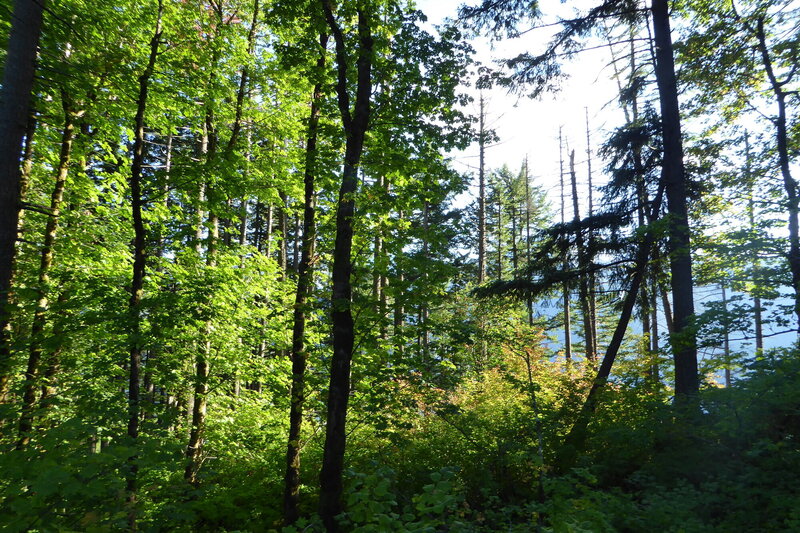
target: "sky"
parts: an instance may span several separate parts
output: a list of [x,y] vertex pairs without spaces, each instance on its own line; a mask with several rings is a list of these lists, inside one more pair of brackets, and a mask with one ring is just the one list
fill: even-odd
[[[586,125],[587,114],[592,147],[598,146],[614,128],[623,124],[624,116],[617,103],[618,87],[613,79],[612,56],[607,46],[584,51],[561,66],[567,76],[557,94],[546,94],[534,100],[498,88],[486,92],[487,125],[498,133],[500,142],[486,149],[486,167],[488,172],[505,164],[515,172],[519,170],[524,159],[528,158],[532,182],[546,189],[556,218],[560,218],[559,153],[559,129],[566,144],[576,152],[575,161],[581,200],[582,217],[587,213],[586,195],[588,190]],[[558,27],[550,26],[526,32],[521,38],[492,43],[485,39],[472,39],[472,44],[477,50],[476,60],[489,64],[498,59],[512,57],[522,52],[540,52]],[[544,17],[539,24],[545,26],[562,18],[573,18],[576,9],[593,5],[592,0],[575,0],[565,3],[560,0],[540,0],[539,5]],[[473,184],[468,194],[456,202],[465,205],[477,197],[478,144],[464,151],[450,154],[456,170],[474,175]],[[417,7],[427,15],[430,24],[438,24],[447,17],[455,17],[459,6],[465,0],[417,0]],[[713,286],[697,287],[695,299],[698,313],[705,302],[720,300],[720,287]],[[606,181],[602,172],[603,162],[593,149],[591,155],[594,188]],[[778,335],[766,339],[767,346],[789,345],[794,335]],[[573,217],[567,180],[566,219]],[[476,100],[471,113],[478,114],[477,91],[470,89]],[[731,343],[734,350],[745,348],[741,340]],[[567,149],[563,151],[565,173],[568,169]],[[716,350],[705,350],[700,359],[711,355]],[[738,339],[742,334],[732,334],[732,339]],[[600,195],[595,191],[595,206]],[[617,54],[622,56],[623,50],[617,47]],[[473,6],[479,0],[470,0]]]
[[[588,113],[590,136],[594,145],[607,136],[605,132],[622,123],[622,114],[614,104],[617,93],[616,83],[611,78],[610,53],[604,48],[581,52],[576,59],[564,65],[564,70],[569,76],[562,82],[560,91],[555,94],[546,94],[535,100],[524,95],[510,94],[504,87],[485,91],[487,126],[495,130],[500,141],[486,149],[486,170],[499,168],[505,164],[514,171],[518,171],[527,156],[533,183],[545,189],[554,208],[558,209],[560,200],[559,179],[559,128],[566,145],[575,150],[576,173],[583,198],[588,190],[587,167],[586,118]],[[517,39],[491,43],[486,39],[473,39],[472,44],[477,50],[476,58],[483,63],[492,64],[495,60],[515,56],[524,51],[534,53],[543,49],[556,27],[533,30]],[[446,17],[454,17],[461,0],[419,0],[416,5],[429,17],[429,23],[438,23]],[[478,150],[477,144],[466,151],[452,154],[455,168],[461,172],[477,174]],[[540,4],[543,12],[570,17],[574,11],[557,0],[543,0]],[[602,179],[599,170],[602,163],[597,155],[592,153],[593,181],[595,186]],[[472,89],[475,100],[472,112],[478,114],[477,90]],[[568,157],[565,147],[563,157],[566,172]],[[544,21],[554,21],[556,16],[547,16]],[[472,196],[477,193],[477,177]],[[588,2],[569,2],[571,6]],[[580,207],[585,214],[585,200]],[[571,218],[571,208],[567,216]]]

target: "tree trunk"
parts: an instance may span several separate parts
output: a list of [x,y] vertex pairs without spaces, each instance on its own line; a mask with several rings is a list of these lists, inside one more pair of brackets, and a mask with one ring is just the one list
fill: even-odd
[[485,169],[485,146],[486,142],[485,121],[485,101],[481,92],[479,103],[480,107],[479,118],[479,185],[478,208],[478,284],[482,284],[485,280],[486,276],[486,196]]
[[586,249],[582,231],[579,226],[581,221],[579,209],[579,204],[577,184],[574,162],[575,153],[573,149],[570,155],[570,171],[574,216],[573,221],[576,226],[576,244],[578,255],[578,267],[580,272],[579,289],[583,319],[584,340],[587,360],[593,364],[596,360],[596,353],[593,336],[592,327],[592,316],[590,304],[589,292],[588,255]]
[[137,442],[139,431],[140,405],[139,390],[140,386],[139,379],[142,346],[141,333],[141,303],[143,294],[146,263],[146,232],[142,213],[145,202],[142,189],[141,177],[144,160],[144,114],[146,109],[150,79],[154,71],[162,30],[161,23],[163,8],[163,0],[159,0],[154,33],[150,43],[150,51],[147,65],[139,80],[139,90],[134,134],[133,155],[130,180],[133,224],[134,232],[131,292],[129,303],[130,330],[129,335],[129,346],[128,429],[127,434],[132,443],[133,451],[128,460],[128,470],[126,474],[126,487],[128,506],[128,525],[131,530],[136,530],[136,502],[138,462]]
[[[532,206],[532,201],[530,191],[530,180],[528,162],[527,156],[525,162],[525,171],[524,175],[525,183],[525,191],[526,213],[525,217],[526,233],[526,271],[530,283],[532,274],[530,270],[531,262],[531,222],[530,218]],[[532,328],[534,324],[533,301],[533,297],[530,291],[526,291],[526,304],[528,320],[528,325]]]
[[496,274],[497,280],[501,280],[503,272],[503,249],[502,242],[503,238],[502,209],[502,195],[500,186],[496,186],[494,187],[497,197],[497,205],[496,203],[497,211],[496,231],[497,245],[497,272]]
[[[401,249],[395,256],[395,261],[396,283],[397,289],[395,293],[393,309],[393,336],[395,347],[399,356],[403,356],[405,343],[403,336],[405,310],[404,309],[404,298],[401,292],[405,281],[403,269],[403,254]],[[398,210],[398,220],[403,220],[404,214],[402,210]]]
[[332,274],[333,284],[332,299],[333,347],[327,408],[326,435],[320,479],[320,514],[327,531],[336,531],[338,527],[335,517],[342,511],[342,478],[346,436],[345,427],[350,388],[350,370],[354,341],[354,324],[351,309],[352,290],[351,281],[352,262],[353,218],[355,210],[355,195],[358,184],[358,170],[370,114],[371,78],[373,39],[367,12],[358,7],[358,43],[356,99],[352,115],[350,108],[350,95],[348,89],[348,60],[344,35],[334,15],[331,0],[321,0],[326,20],[336,42],[337,82],[336,87],[339,107],[346,139],[344,164],[336,217],[336,230]]
[[[289,434],[286,458],[286,470],[284,484],[283,519],[286,525],[293,524],[299,517],[300,481],[300,443],[303,409],[305,398],[305,377],[308,355],[305,343],[305,331],[308,309],[308,299],[311,295],[313,284],[313,269],[316,235],[316,200],[315,184],[318,128],[322,95],[322,83],[318,80],[314,87],[306,142],[305,159],[303,228],[301,258],[298,268],[298,277],[293,320],[291,360],[292,364],[291,400]],[[327,47],[328,35],[323,33],[319,36],[320,56],[317,62],[317,70],[322,71],[325,66],[325,51]]]
[[11,369],[9,296],[13,271],[20,205],[20,183],[21,177],[20,158],[22,143],[30,115],[29,111],[35,70],[35,62],[46,0],[15,0],[4,68],[2,87],[0,91],[0,403],[5,400]]
[[[589,269],[588,280],[588,301],[590,316],[590,322],[592,342],[594,349],[595,359],[598,351],[596,297],[596,279],[594,269],[594,262],[593,258],[595,253],[594,249],[595,235],[593,230],[589,228],[588,237],[588,265]],[[586,126],[587,155],[588,203],[588,217],[593,217],[593,184],[592,161],[588,108],[585,108]]]
[[[565,360],[568,367],[571,363],[572,355],[571,330],[571,321],[568,283],[564,282],[562,289],[564,324],[564,340]],[[559,148],[560,200],[561,224],[565,224],[565,207],[564,176],[561,127],[559,129]],[[567,250],[564,250],[565,258],[563,265],[565,271],[569,270],[569,264],[567,258]]]
[[731,358],[729,332],[729,322],[727,314],[728,310],[727,303],[727,296],[725,284],[721,283],[722,302],[725,322],[724,327],[723,349],[725,365],[724,364],[725,387],[730,389],[731,383]]
[[[199,470],[202,464],[203,438],[205,428],[208,394],[209,362],[212,346],[211,340],[212,320],[207,319],[201,336],[202,344],[197,350],[195,361],[195,369],[191,423],[188,443],[185,454],[188,460],[183,477],[192,485],[197,485]],[[220,223],[218,215],[213,210],[213,188],[206,184],[206,192],[209,203],[208,214],[208,232],[206,255],[206,268],[213,269],[216,265],[216,255],[220,237]],[[213,108],[208,108],[206,112],[204,132],[201,142],[201,149],[204,153],[206,172],[210,171],[217,154],[218,141],[215,128]],[[215,74],[212,67],[209,84],[211,87]],[[216,67],[217,59],[215,55],[212,59],[212,65]],[[232,148],[234,144],[228,144]]]
[[38,287],[39,297],[34,315],[31,329],[28,361],[25,376],[22,411],[20,419],[17,448],[21,449],[28,444],[30,440],[36,402],[37,381],[43,350],[42,342],[47,319],[47,313],[49,305],[49,275],[53,260],[53,249],[59,224],[60,211],[68,173],[74,132],[73,114],[67,99],[66,92],[62,90],[62,103],[64,118],[59,159],[54,187],[51,195],[50,210],[45,229],[38,276]]
[[[763,323],[760,293],[761,288],[760,263],[758,250],[754,249],[752,253],[752,281],[754,286],[753,293],[753,303],[754,323],[756,347],[757,354],[763,353]],[[755,218],[754,186],[751,165],[751,157],[749,139],[749,133],[745,131],[745,165],[746,178],[749,185],[748,207],[747,207],[750,230],[754,236],[757,229]]]
[[652,7],[654,40],[656,48],[656,62],[655,71],[660,103],[664,151],[663,155],[662,178],[665,188],[669,218],[669,235],[668,242],[674,310],[674,324],[675,332],[671,339],[675,369],[675,387],[676,401],[680,402],[699,393],[696,334],[692,321],[694,314],[692,266],[687,200],[686,179],[684,168],[680,117],[668,7],[668,0],[653,0]]
[[776,129],[776,141],[780,168],[787,200],[788,215],[789,243],[790,248],[787,257],[792,278],[792,285],[795,295],[794,310],[798,322],[797,329],[800,334],[800,196],[798,192],[798,184],[791,174],[789,150],[787,134],[786,92],[784,88],[791,80],[795,70],[784,80],[778,80],[775,73],[766,43],[766,39],[764,27],[764,15],[757,19],[756,35],[758,40],[758,46],[771,88],[774,93],[778,110],[778,114],[774,122]]

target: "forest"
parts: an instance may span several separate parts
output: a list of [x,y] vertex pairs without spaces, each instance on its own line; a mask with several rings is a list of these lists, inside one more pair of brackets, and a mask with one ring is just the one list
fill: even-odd
[[[429,21],[424,10],[437,2],[406,0],[0,0],[0,45],[3,69],[0,91],[0,530],[12,532],[200,531],[282,532],[725,532],[800,531],[800,169],[800,4],[793,0],[583,0],[559,6],[546,0],[453,0],[448,19]],[[560,125],[528,116],[529,127],[558,135],[558,153],[535,148],[495,167],[486,155],[507,133],[493,127],[490,90],[532,99],[551,98],[585,50],[606,50],[605,74],[618,90],[606,105],[619,120],[598,129],[587,119],[583,138],[562,139]],[[525,51],[482,62],[478,43],[529,42]],[[549,183],[539,177],[545,160],[559,166]],[[468,169],[454,163],[468,149],[477,154]]]

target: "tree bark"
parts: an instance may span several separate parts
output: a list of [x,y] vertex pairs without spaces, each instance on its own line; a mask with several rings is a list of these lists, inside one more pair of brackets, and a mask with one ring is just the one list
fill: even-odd
[[[564,324],[564,340],[565,360],[568,367],[571,363],[572,355],[571,330],[571,318],[570,313],[569,290],[568,284],[564,281],[562,289]],[[561,220],[562,226],[565,222],[565,207],[564,176],[561,129],[559,127],[559,152],[560,186],[560,202]],[[568,270],[569,266],[565,250],[565,259],[563,265],[564,271]]]
[[34,79],[36,57],[46,0],[15,0],[0,93],[0,402],[5,400],[11,370],[9,293],[11,289],[19,217],[21,172],[20,159],[23,138],[25,134],[30,114],[29,110]]
[[334,15],[331,0],[321,0],[326,20],[336,43],[337,83],[336,88],[340,113],[346,138],[344,165],[336,218],[336,232],[332,272],[333,284],[332,298],[333,348],[327,409],[326,435],[320,479],[320,514],[327,531],[337,531],[336,517],[341,511],[342,477],[346,436],[345,427],[350,388],[350,370],[354,341],[354,324],[351,310],[352,288],[351,284],[353,225],[359,166],[370,115],[371,77],[373,40],[368,13],[359,7],[357,11],[358,25],[358,52],[356,64],[357,79],[355,104],[351,115],[347,78],[349,64],[344,36]]
[[[322,83],[318,80],[313,89],[305,153],[303,228],[301,258],[298,267],[298,277],[293,318],[291,362],[292,366],[291,399],[289,434],[286,458],[286,470],[284,484],[283,517],[285,525],[293,524],[299,517],[300,483],[300,444],[303,410],[305,399],[305,377],[308,355],[305,343],[305,331],[308,309],[308,299],[312,293],[314,259],[316,236],[316,196],[315,185],[318,129],[322,96]],[[329,35],[322,33],[319,40],[320,54],[316,65],[319,77],[325,66],[325,54]]]
[[584,340],[587,360],[593,364],[596,360],[596,350],[594,344],[592,322],[592,317],[589,293],[589,281],[587,252],[585,248],[585,244],[582,231],[579,226],[581,221],[579,209],[579,203],[577,187],[577,181],[574,162],[575,153],[573,149],[570,155],[570,169],[572,196],[574,215],[573,221],[576,226],[576,244],[578,256],[578,267],[580,272],[579,289],[583,319]]
[[[525,213],[526,239],[526,271],[530,283],[532,274],[530,269],[531,263],[531,220],[530,218],[532,206],[532,202],[530,190],[530,180],[528,162],[527,156],[525,162],[525,170],[524,174],[525,184],[525,195],[526,209]],[[526,304],[528,320],[528,325],[532,328],[534,324],[533,301],[533,297],[530,291],[526,291]]]
[[135,122],[133,152],[130,182],[134,236],[131,293],[129,304],[130,329],[129,334],[129,350],[128,425],[127,434],[132,443],[134,450],[128,459],[128,470],[126,476],[126,488],[128,507],[128,525],[131,530],[136,530],[136,503],[138,464],[137,440],[139,433],[140,403],[140,373],[142,345],[141,332],[141,303],[143,294],[146,265],[146,241],[147,237],[142,213],[145,202],[143,195],[141,182],[144,159],[144,114],[146,109],[150,80],[156,63],[162,30],[163,0],[159,0],[155,28],[150,44],[150,50],[146,68],[139,78],[139,89]]
[[49,275],[53,260],[53,249],[59,225],[60,211],[68,173],[74,133],[73,115],[68,102],[66,91],[62,90],[62,105],[64,113],[64,124],[62,132],[61,145],[55,182],[51,196],[50,209],[45,229],[38,276],[38,287],[39,297],[32,322],[27,368],[25,376],[22,411],[19,424],[18,449],[22,449],[30,442],[36,399],[37,382],[43,350],[42,339],[46,324],[49,305]]
[[486,142],[485,121],[485,103],[482,92],[479,101],[480,108],[479,117],[479,185],[478,208],[478,284],[482,284],[485,280],[486,276],[486,195],[485,170],[485,146]]
[[687,199],[686,175],[684,170],[680,115],[668,7],[668,0],[653,0],[652,7],[654,40],[656,48],[656,62],[655,71],[660,103],[664,151],[663,155],[662,178],[665,188],[669,218],[669,234],[668,243],[674,311],[673,317],[675,332],[671,337],[675,370],[675,393],[677,402],[696,396],[699,392],[696,334],[692,321],[694,314],[692,266]]

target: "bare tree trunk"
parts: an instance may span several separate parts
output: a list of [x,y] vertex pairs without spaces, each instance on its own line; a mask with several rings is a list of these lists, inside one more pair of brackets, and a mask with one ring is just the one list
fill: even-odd
[[[760,293],[761,289],[760,263],[758,251],[754,249],[752,253],[752,265],[753,277],[752,281],[754,285],[753,296],[753,306],[756,349],[757,353],[763,352],[763,323]],[[757,228],[755,221],[755,213],[754,186],[751,165],[751,157],[749,139],[749,134],[745,130],[745,166],[746,178],[750,188],[748,200],[748,219],[751,232],[755,232]]]
[[[316,198],[315,185],[318,129],[322,94],[322,81],[317,81],[314,87],[306,142],[304,184],[304,207],[303,220],[302,255],[298,268],[298,278],[294,308],[291,357],[292,361],[291,402],[289,434],[286,458],[286,470],[284,482],[283,518],[285,525],[293,524],[299,517],[300,483],[300,444],[303,410],[305,399],[305,377],[308,355],[305,343],[305,331],[308,309],[308,302],[313,286],[313,270],[316,235]],[[322,71],[325,66],[325,53],[329,35],[322,33],[319,40],[320,56],[317,61],[317,70]]]
[[[588,239],[588,265],[589,269],[588,280],[588,303],[589,307],[592,344],[594,348],[595,358],[598,351],[596,297],[596,280],[595,273],[593,268],[594,264],[593,258],[595,253],[594,249],[595,235],[593,230],[589,228]],[[588,111],[588,107],[585,108],[586,126],[587,158],[588,198],[588,216],[593,217],[593,188],[592,157]]]
[[129,372],[128,401],[128,429],[127,434],[133,445],[133,451],[128,460],[128,471],[126,475],[126,487],[128,506],[128,525],[131,530],[137,530],[136,516],[138,460],[137,443],[139,432],[140,404],[139,390],[142,343],[141,336],[141,303],[143,294],[146,263],[146,242],[147,236],[142,213],[145,202],[142,189],[141,177],[144,160],[144,114],[146,109],[150,79],[154,71],[162,30],[161,24],[163,8],[163,0],[159,0],[154,33],[150,43],[150,51],[147,65],[139,80],[139,90],[134,134],[133,155],[130,180],[133,224],[134,231],[132,279],[129,306],[130,323],[128,368]]
[[327,408],[326,435],[320,479],[320,514],[327,531],[338,531],[336,517],[342,510],[342,477],[346,436],[345,428],[350,389],[350,370],[355,337],[353,316],[351,310],[352,291],[351,280],[352,262],[353,218],[355,211],[355,195],[358,184],[358,170],[370,114],[371,78],[373,40],[368,12],[357,6],[358,32],[358,50],[356,64],[357,83],[355,104],[351,113],[347,76],[349,64],[344,36],[334,14],[331,0],[321,0],[326,20],[336,43],[337,85],[338,104],[346,137],[345,156],[336,219],[336,233],[332,271],[333,285],[332,297],[333,347]]
[[[571,324],[569,294],[568,284],[564,281],[562,289],[564,324],[564,340],[565,360],[568,366],[571,364],[572,354],[571,329]],[[561,224],[565,224],[565,202],[563,156],[562,149],[563,145],[562,141],[561,128],[559,128],[559,142],[560,198]],[[569,267],[565,252],[565,259],[563,265],[565,272]]]
[[34,79],[35,62],[46,0],[15,0],[3,72],[3,80],[0,92],[0,402],[5,401],[11,369],[9,296],[13,271],[19,218],[21,169],[19,157],[30,114],[29,110]]
[[54,246],[59,224],[60,213],[69,167],[74,131],[73,114],[67,99],[66,91],[62,90],[62,105],[64,113],[64,124],[62,132],[61,146],[55,181],[51,196],[50,209],[45,229],[38,276],[38,287],[39,297],[32,322],[27,368],[25,376],[22,411],[20,419],[17,449],[22,449],[30,442],[36,399],[37,382],[43,350],[43,335],[46,325],[49,302],[49,276],[53,261]]
[[[525,184],[525,191],[526,213],[525,217],[526,233],[526,270],[529,283],[532,275],[530,270],[531,264],[531,222],[530,218],[532,206],[532,201],[530,191],[530,179],[528,163],[528,159],[526,156],[525,163],[525,170],[524,174]],[[526,303],[528,319],[528,325],[532,328],[534,324],[533,299],[531,292],[527,290],[526,295]]]
[[574,162],[575,153],[573,149],[570,155],[570,169],[572,196],[574,215],[573,221],[576,226],[576,244],[578,255],[578,267],[580,272],[579,289],[583,319],[584,338],[586,353],[586,359],[593,364],[596,360],[596,352],[593,339],[591,309],[589,301],[588,259],[582,231],[579,226],[581,221],[579,209],[579,203],[577,185],[577,181]]
[[503,234],[502,213],[503,209],[502,204],[502,197],[501,186],[498,185],[494,187],[497,194],[497,216],[496,227],[497,249],[497,271],[496,276],[498,280],[502,280],[503,268]]
[[485,146],[486,142],[485,119],[485,100],[481,92],[479,103],[480,107],[479,120],[479,186],[478,209],[478,283],[481,284],[485,281],[486,275],[486,198],[485,165]]

